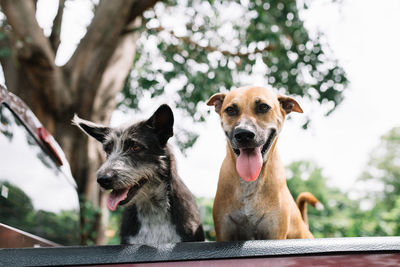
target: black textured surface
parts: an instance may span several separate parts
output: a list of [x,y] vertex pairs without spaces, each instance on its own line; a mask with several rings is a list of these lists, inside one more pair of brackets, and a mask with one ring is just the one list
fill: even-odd
[[400,253],[400,237],[380,237],[364,238],[335,238],[300,240],[267,240],[223,243],[213,242],[203,242],[167,244],[157,246],[135,245],[126,245],[79,247],[36,248],[22,249],[0,249],[0,266],[53,266],[80,265],[108,263],[130,263],[149,262],[195,260],[254,257],[294,256],[311,255],[362,253]]

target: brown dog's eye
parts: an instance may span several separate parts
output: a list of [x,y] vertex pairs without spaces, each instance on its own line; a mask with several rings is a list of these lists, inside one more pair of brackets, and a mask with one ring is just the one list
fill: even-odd
[[260,103],[262,104],[257,105],[256,110],[257,113],[262,113],[260,114],[267,113],[270,109],[271,107],[268,105],[264,103]]
[[233,116],[237,115],[238,111],[236,110],[238,109],[232,106],[229,106],[231,107],[227,107],[225,110],[225,113],[229,116]]

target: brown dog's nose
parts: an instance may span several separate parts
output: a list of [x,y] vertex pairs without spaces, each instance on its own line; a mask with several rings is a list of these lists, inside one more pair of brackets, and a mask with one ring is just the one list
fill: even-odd
[[235,138],[237,142],[242,143],[250,142],[254,139],[255,135],[253,132],[242,128],[236,128],[234,132],[234,138]]
[[112,189],[113,181],[113,179],[115,176],[113,172],[106,172],[108,173],[100,174],[98,175],[97,180],[97,181],[101,187],[102,186],[105,189]]

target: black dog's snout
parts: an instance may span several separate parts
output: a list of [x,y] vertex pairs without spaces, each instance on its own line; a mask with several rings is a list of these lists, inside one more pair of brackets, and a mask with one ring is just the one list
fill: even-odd
[[255,135],[256,134],[251,131],[241,128],[236,128],[234,132],[234,138],[235,138],[237,142],[242,143],[250,142],[254,140]]
[[110,172],[102,174],[98,174],[97,181],[100,185],[101,186],[106,189],[112,189],[113,182],[115,175],[114,173]]

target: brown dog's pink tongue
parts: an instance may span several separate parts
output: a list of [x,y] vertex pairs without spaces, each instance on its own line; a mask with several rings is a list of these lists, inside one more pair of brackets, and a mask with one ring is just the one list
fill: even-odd
[[258,177],[262,167],[262,162],[261,147],[256,147],[258,148],[250,149],[240,149],[240,154],[236,162],[236,168],[239,175],[242,179],[248,182],[255,181]]
[[129,188],[125,189],[113,190],[110,194],[107,199],[107,206],[111,211],[115,211],[119,203],[120,202],[126,198],[129,190]]

